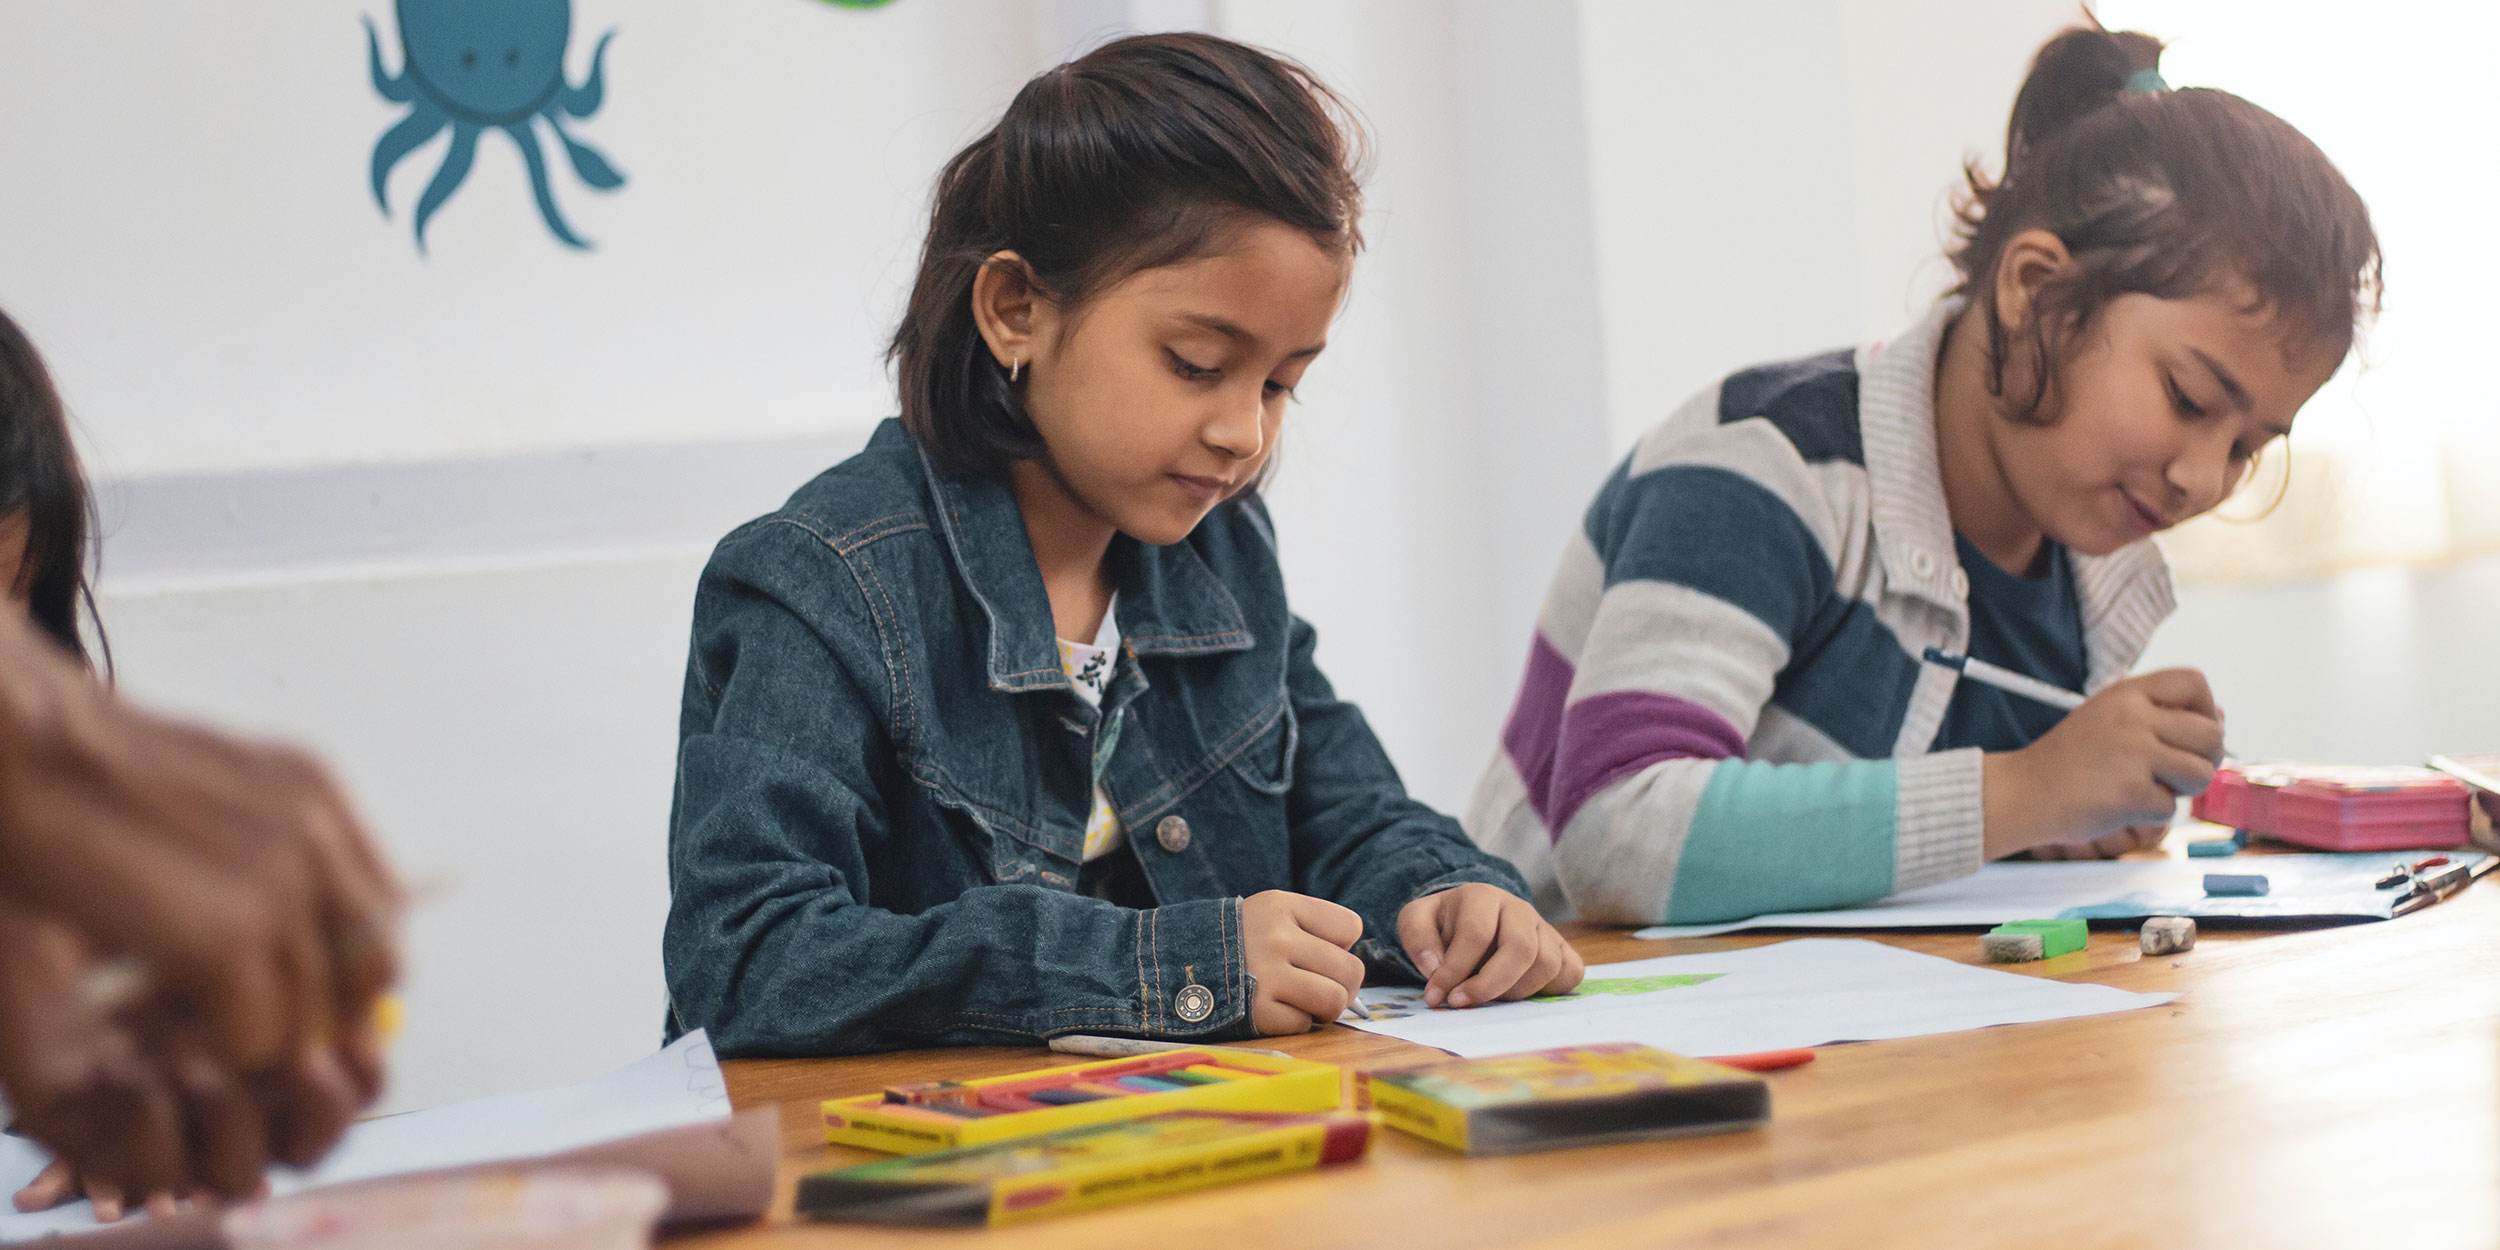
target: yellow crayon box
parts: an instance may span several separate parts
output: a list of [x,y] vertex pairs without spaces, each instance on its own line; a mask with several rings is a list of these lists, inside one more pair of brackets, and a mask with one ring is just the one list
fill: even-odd
[[1349,1115],[1180,1111],[1062,1130],[1039,1136],[879,1161],[802,1177],[795,1199],[796,1214],[812,1220],[946,1226],[1002,1225],[1353,1161],[1364,1156],[1370,1141],[1370,1120]]
[[901,1153],[916,1153],[973,1146],[1173,1111],[1312,1112],[1336,1110],[1341,1104],[1341,1072],[1335,1065],[1230,1050],[1196,1048],[1054,1067],[997,1077],[890,1087],[881,1094],[826,1100],[821,1105],[827,1142]]

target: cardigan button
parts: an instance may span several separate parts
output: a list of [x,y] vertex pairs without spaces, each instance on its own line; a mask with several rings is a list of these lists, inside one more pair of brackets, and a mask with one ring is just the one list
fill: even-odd
[[1911,558],[1911,566],[1914,574],[1921,579],[1932,577],[1936,569],[1935,557],[1928,551],[1921,549],[1913,552]]
[[1186,820],[1178,815],[1168,815],[1158,822],[1155,833],[1157,843],[1168,853],[1178,854],[1188,849],[1192,840],[1192,833]]
[[1956,596],[1967,597],[1969,590],[1969,580],[1965,571],[1957,567],[1951,572],[1950,579],[1951,589]]

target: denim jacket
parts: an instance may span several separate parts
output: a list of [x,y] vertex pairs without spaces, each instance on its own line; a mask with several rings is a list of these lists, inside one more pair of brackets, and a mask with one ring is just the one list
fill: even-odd
[[[1184,542],[1159,548],[1118,537],[1110,551],[1122,652],[1098,712],[1076,697],[1060,666],[1049,602],[1016,504],[1002,479],[938,475],[899,422],[886,421],[861,453],[803,486],[782,509],[736,529],[717,546],[697,589],[670,834],[671,907],[663,940],[672,1033],[703,1026],[723,1056],[812,1055],[950,1043],[1027,1043],[1072,1031],[1203,1039],[1251,1032],[1240,898],[1274,888],[1338,901],[1363,917],[1359,954],[1377,977],[1416,978],[1395,936],[1398,911],[1416,897],[1472,881],[1526,895],[1515,869],[1474,847],[1454,821],[1411,799],[1356,706],[1338,699],[1314,662],[1314,630],[1289,613],[1269,519],[1255,497],[1220,505]],[[1077,891],[1098,746],[1107,750],[1100,774],[1157,905],[1139,911]]]

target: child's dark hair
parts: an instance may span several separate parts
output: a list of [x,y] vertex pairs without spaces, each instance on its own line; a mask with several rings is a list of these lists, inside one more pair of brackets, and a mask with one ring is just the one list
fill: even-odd
[[97,624],[98,649],[104,646],[90,584],[95,511],[69,432],[65,408],[38,351],[12,318],[0,311],[0,519],[24,516],[27,547],[17,586],[5,589],[25,592],[33,619],[44,632],[83,661],[90,659],[80,627],[81,616]]
[[937,181],[929,229],[909,303],[888,352],[897,368],[902,420],[936,462],[951,473],[986,473],[1040,453],[1042,442],[1024,412],[1017,388],[978,332],[970,306],[974,280],[989,257],[1003,250],[1018,253],[1040,293],[1069,307],[1134,273],[1206,254],[1243,220],[1270,219],[1303,230],[1325,248],[1359,249],[1361,134],[1341,100],[1298,62],[1203,33],[1166,33],[1123,38],[1029,80],[994,127],[949,161]]
[[2099,311],[2120,294],[2141,293],[2167,299],[2248,291],[2284,332],[2287,348],[2320,349],[2340,359],[2351,347],[2361,319],[2378,308],[2382,264],[2367,207],[2322,151],[2284,120],[2236,95],[2213,89],[2169,90],[2157,75],[2162,43],[2144,33],[2107,31],[2096,24],[2065,30],[2041,48],[2018,94],[2008,128],[2005,173],[1993,182],[1966,164],[1967,191],[1956,203],[1959,243],[1950,251],[1960,284],[1989,328],[1990,391],[2003,399],[2009,343],[1994,302],[1999,262],[2008,240],[2025,231],[2044,228],[2061,240],[2077,263],[2039,289],[2019,332],[2026,340],[2031,393],[2008,405],[2017,419],[2036,419],[2052,387],[2068,336],[2085,337]]

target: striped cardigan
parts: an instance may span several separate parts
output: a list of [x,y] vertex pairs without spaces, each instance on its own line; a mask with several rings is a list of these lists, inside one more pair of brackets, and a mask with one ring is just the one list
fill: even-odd
[[[1686,403],[1646,435],[1604,485],[1566,551],[1542,610],[1520,693],[1464,823],[1479,843],[1518,864],[1546,912],[1612,923],[1695,923],[1856,903],[1972,873],[1982,861],[1981,753],[1975,748],[1931,752],[1959,674],[1920,659],[1928,646],[1960,652],[1969,642],[1967,590],[1940,481],[1933,415],[1934,360],[1958,302],[1943,301],[1898,341],[1734,374]],[[2148,540],[2099,558],[2074,557],[2091,690],[2123,677],[2174,602],[2167,566]]]

